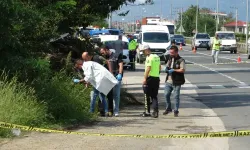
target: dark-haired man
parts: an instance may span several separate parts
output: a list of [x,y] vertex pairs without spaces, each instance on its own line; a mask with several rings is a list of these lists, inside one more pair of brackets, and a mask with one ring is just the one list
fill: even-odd
[[167,74],[165,84],[165,89],[166,105],[166,109],[163,115],[166,115],[172,112],[170,97],[171,97],[171,92],[173,91],[175,102],[174,116],[177,117],[179,113],[179,108],[180,98],[180,94],[181,84],[182,86],[185,82],[185,78],[184,75],[186,68],[185,64],[185,60],[181,57],[179,56],[178,51],[178,47],[176,46],[172,46],[170,49],[170,54],[166,57],[167,59],[166,67],[165,71]]
[[[113,115],[114,112],[114,116],[117,117],[119,116],[119,111],[120,99],[120,95],[121,83],[123,75],[123,54],[121,53],[119,53],[119,56],[117,53],[113,53],[109,48],[108,46],[102,46],[100,50],[100,53],[107,58],[111,66],[112,70],[111,74],[112,73],[115,76],[118,81],[118,84],[113,88],[113,92],[111,92],[107,95],[108,97],[109,115]],[[115,105],[114,110],[113,107],[113,101],[114,99]],[[112,98],[112,93],[113,94],[113,100]]]

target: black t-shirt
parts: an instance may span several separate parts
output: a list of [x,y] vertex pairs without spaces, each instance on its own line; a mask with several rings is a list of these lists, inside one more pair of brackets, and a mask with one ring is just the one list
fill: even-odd
[[92,61],[96,62],[102,65],[105,65],[106,63],[106,59],[103,57],[99,55],[94,55],[91,60]]
[[119,73],[119,63],[123,63],[123,54],[122,53],[118,55],[120,56],[117,57],[116,58],[114,53],[111,53],[111,55],[106,57],[109,61],[111,64],[114,75],[120,74]]

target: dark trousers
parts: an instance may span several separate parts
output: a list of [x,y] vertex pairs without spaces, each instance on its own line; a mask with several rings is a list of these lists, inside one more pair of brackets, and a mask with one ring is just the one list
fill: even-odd
[[108,112],[109,112],[113,113],[113,104],[114,106],[113,101],[113,90],[112,88],[108,94],[107,93],[108,105]]
[[136,50],[129,50],[129,56],[131,68],[133,71],[135,68],[135,62]]
[[152,107],[155,112],[158,112],[158,93],[160,81],[159,77],[148,77],[147,80],[147,95],[146,93],[147,104],[150,104],[150,97],[152,101]]

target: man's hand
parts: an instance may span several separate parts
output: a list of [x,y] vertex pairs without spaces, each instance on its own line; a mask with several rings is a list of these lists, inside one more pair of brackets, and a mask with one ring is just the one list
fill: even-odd
[[143,85],[147,85],[147,82],[145,78],[142,83]]
[[167,71],[169,72],[167,73],[172,74],[174,71],[174,69],[171,69]]
[[120,74],[119,73],[116,77],[118,81],[122,81],[122,75]]

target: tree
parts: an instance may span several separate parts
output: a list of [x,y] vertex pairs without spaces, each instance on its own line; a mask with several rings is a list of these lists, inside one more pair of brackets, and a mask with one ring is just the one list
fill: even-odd
[[[185,30],[184,35],[187,36],[192,36],[192,32],[195,28],[195,19],[196,19],[194,14],[196,14],[196,6],[191,5],[188,10],[183,13],[183,27]],[[179,17],[177,25],[177,30],[180,26],[181,18],[179,14]]]

